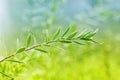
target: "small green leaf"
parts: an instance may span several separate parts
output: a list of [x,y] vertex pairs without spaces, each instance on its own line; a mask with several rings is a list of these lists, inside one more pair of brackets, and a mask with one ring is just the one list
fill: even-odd
[[67,39],[71,39],[75,37],[78,32],[74,32],[68,36]]
[[61,29],[59,27],[58,29],[54,36],[53,35],[53,40],[55,40],[59,35],[61,31]]
[[48,52],[42,49],[34,49],[41,52],[48,53]]
[[31,42],[31,36],[30,34],[27,38],[26,45],[27,48],[30,44]]
[[96,31],[90,33],[86,35],[86,38],[91,38],[97,33],[98,29],[94,30]]
[[72,43],[72,41],[66,40],[62,40],[59,42],[66,43]]
[[80,33],[78,37],[76,38],[85,38],[86,36],[87,35],[91,33],[92,32],[88,32],[83,34]]
[[69,26],[65,31],[61,37],[63,37],[69,32],[70,28]]
[[74,43],[81,45],[86,45],[77,41],[74,41]]
[[16,53],[16,54],[19,53],[24,52],[26,48],[21,48],[17,50]]
[[90,41],[92,39],[86,38],[79,38],[82,40]]
[[94,32],[90,32],[92,31],[82,34],[81,34],[76,38],[85,38],[90,39],[91,38],[97,33],[98,29],[97,28]]
[[19,63],[23,63],[23,62],[15,60],[7,60],[7,61]]
[[97,42],[91,39],[87,38],[81,38],[81,40],[90,41],[96,43],[97,43]]

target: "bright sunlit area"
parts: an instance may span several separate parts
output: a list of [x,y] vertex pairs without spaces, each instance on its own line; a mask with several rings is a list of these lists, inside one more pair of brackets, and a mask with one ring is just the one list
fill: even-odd
[[2,31],[3,21],[4,19],[2,18],[6,16],[4,15],[5,13],[5,9],[6,11],[4,4],[2,0],[0,0],[0,33]]
[[8,11],[9,13],[8,8],[7,1],[5,0],[0,0],[0,32],[3,31],[4,31],[5,27],[9,26],[8,25],[9,14]]
[[0,0],[0,80],[120,80],[120,57],[119,59],[120,53],[120,0]]
[[5,34],[7,33],[9,24],[7,23],[9,23],[8,18],[9,20],[8,15],[8,10],[6,0],[0,0],[0,54],[2,54],[2,52],[5,52],[6,55],[6,51],[4,39],[6,35]]

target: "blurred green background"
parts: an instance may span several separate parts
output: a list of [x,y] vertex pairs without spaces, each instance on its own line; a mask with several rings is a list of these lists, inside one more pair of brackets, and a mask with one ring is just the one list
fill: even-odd
[[[74,25],[74,28],[78,28],[81,32],[85,29],[91,30],[92,29],[99,29],[98,33],[97,34],[94,38],[97,42],[101,43],[100,45],[92,43],[87,43],[87,44],[83,46],[82,44],[81,46],[74,44],[54,44],[52,48],[45,48],[50,51],[48,52],[50,53],[46,54],[35,51],[28,52],[28,56],[24,55],[19,55],[15,58],[16,60],[24,62],[25,63],[18,63],[8,62],[0,63],[0,72],[1,72],[5,73],[15,78],[15,80],[120,80],[120,58],[119,60],[120,52],[120,0],[0,0],[0,59],[14,52],[19,48],[25,45],[25,40],[27,35],[30,30],[34,33],[34,41],[33,43],[37,44],[42,42],[43,40],[43,35],[40,33],[44,33],[47,29],[50,33],[50,35],[55,32],[58,27],[62,27],[62,31],[63,30],[71,25]],[[0,80],[9,80],[11,79],[5,76],[1,75],[0,75]]]

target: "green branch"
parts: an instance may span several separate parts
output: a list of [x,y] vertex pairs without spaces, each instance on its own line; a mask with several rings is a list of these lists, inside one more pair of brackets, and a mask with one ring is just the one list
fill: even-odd
[[[32,39],[33,33],[28,35],[27,39],[26,40],[26,47],[23,47],[19,49],[13,54],[10,55],[6,57],[1,60],[0,59],[0,63],[4,62],[5,61],[10,61],[7,59],[9,59],[16,56],[18,54],[23,52],[27,52],[31,50],[35,50],[40,51],[46,53],[48,52],[45,50],[39,49],[42,47],[40,46],[52,45],[52,43],[58,43],[56,42],[63,43],[68,43],[66,44],[71,43],[75,43],[80,45],[84,45],[84,43],[81,43],[81,40],[87,42],[88,41],[95,42],[95,43],[97,42],[93,40],[92,37],[96,34],[97,30],[90,32],[82,33],[84,32],[79,33],[76,29],[74,32],[73,30],[71,34],[70,31],[71,28],[70,27],[68,28],[61,34],[61,30],[59,27],[58,29],[51,39],[50,38],[49,33],[48,35],[48,31],[45,35],[47,35],[45,40],[47,40],[47,41],[40,44],[34,45],[31,47],[29,47],[31,43]],[[12,80],[15,79],[1,72],[0,73],[1,74],[12,79]]]
[[[97,43],[95,42],[97,41],[92,40],[92,37],[96,34],[97,30],[93,31],[95,32],[90,32],[82,33],[84,32],[78,33],[78,31],[76,30],[71,33],[67,33],[69,32],[71,28],[70,27],[66,29],[63,33],[64,34],[60,34],[61,30],[59,27],[58,29],[55,34],[54,34],[52,39],[51,40],[40,44],[34,45],[31,47],[29,47],[31,43],[32,38],[32,34],[29,34],[26,41],[26,47],[21,48],[16,51],[15,53],[10,55],[6,57],[1,60],[0,59],[0,63],[5,61],[6,60],[11,58],[15,56],[19,53],[25,52],[29,51],[33,49],[40,48],[40,46],[49,45],[52,43],[58,43],[56,42],[65,43],[75,43],[81,45],[82,45],[84,44],[80,42],[81,40],[85,41],[89,41]],[[39,49],[39,51],[45,52],[47,51],[43,50]]]

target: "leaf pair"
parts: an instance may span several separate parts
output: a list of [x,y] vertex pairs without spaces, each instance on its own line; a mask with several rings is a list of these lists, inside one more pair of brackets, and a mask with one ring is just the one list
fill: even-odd
[[82,34],[80,34],[77,38],[83,39],[87,39],[85,40],[90,39],[97,33],[98,29],[97,29],[93,32],[89,32]]
[[[74,33],[69,34],[66,39],[70,39],[74,38],[77,34],[78,33],[75,29],[73,32]],[[65,31],[61,37],[64,38],[65,35],[68,34],[68,33],[71,29],[71,27],[68,27]]]
[[97,33],[98,29],[97,28],[94,32],[90,32],[90,33],[86,35],[86,38],[90,39]]
[[[53,35],[53,40],[57,39],[60,34],[61,30],[59,27],[58,29],[54,36]],[[69,32],[70,28],[69,26],[62,35],[61,37],[64,38],[65,35]],[[75,32],[71,34],[66,38],[68,39],[72,38],[78,33],[76,32]]]
[[65,31],[61,37],[63,38],[68,32],[69,32],[70,28],[69,26]]
[[[61,30],[59,27],[58,29],[54,36],[53,35],[53,40],[57,39],[60,34]],[[69,31],[70,31],[71,27],[68,27],[61,36],[61,38],[64,38]],[[76,31],[74,32],[67,37],[67,39],[71,39],[71,38],[75,37],[75,35],[79,32]]]

